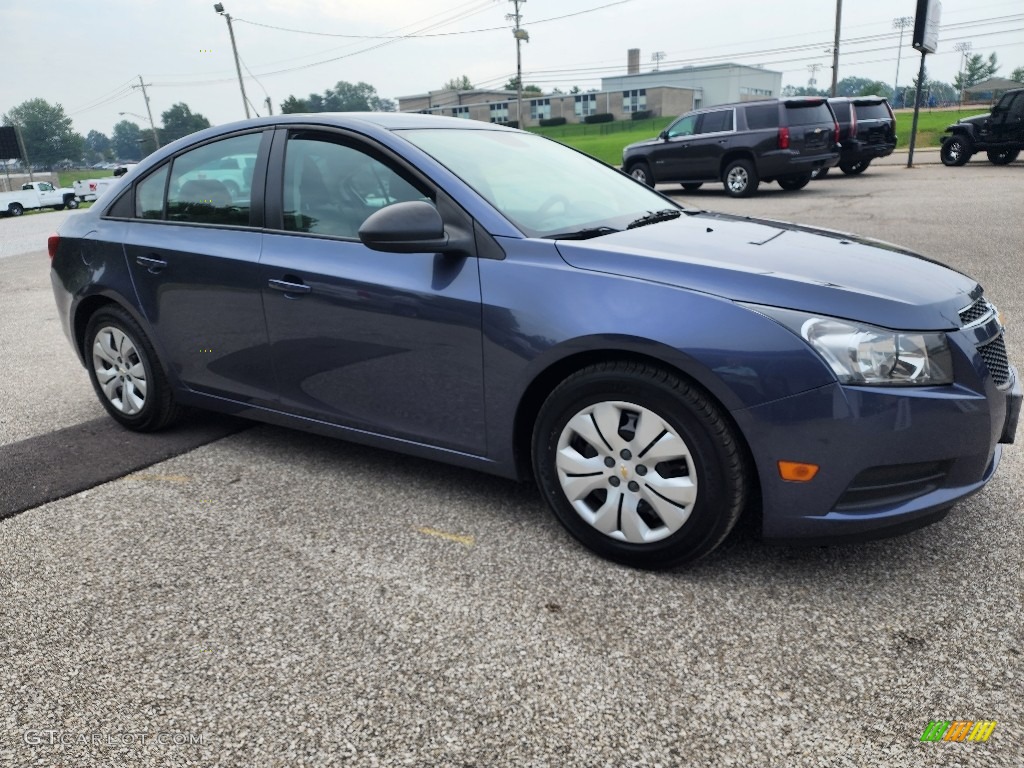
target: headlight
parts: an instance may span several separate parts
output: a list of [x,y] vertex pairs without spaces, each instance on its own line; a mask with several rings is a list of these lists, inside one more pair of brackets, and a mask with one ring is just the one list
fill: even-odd
[[773,319],[803,338],[819,353],[841,382],[846,384],[899,386],[916,385],[943,385],[952,383],[952,359],[945,332],[899,332],[835,318],[790,310],[756,305],[745,306]]

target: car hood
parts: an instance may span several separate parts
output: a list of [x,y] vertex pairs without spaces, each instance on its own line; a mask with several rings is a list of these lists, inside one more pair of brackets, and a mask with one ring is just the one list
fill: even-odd
[[820,313],[902,330],[938,330],[960,327],[959,311],[981,295],[981,288],[974,280],[943,265],[893,245],[847,234],[779,222],[703,212],[583,241],[555,241],[562,258],[573,267],[665,283],[734,300]]
[[632,150],[645,147],[659,145],[664,143],[663,139],[659,137],[655,137],[650,139],[632,143],[627,145],[622,152],[626,153]]
[[973,124],[977,125],[985,123],[991,117],[991,113],[986,113],[982,114],[960,119],[956,122],[960,124]]

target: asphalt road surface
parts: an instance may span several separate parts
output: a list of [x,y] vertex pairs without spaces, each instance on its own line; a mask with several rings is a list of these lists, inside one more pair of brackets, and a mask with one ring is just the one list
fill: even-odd
[[[0,478],[7,510],[29,507],[0,524],[0,766],[780,766],[1006,766],[1024,766],[1024,705],[1021,450],[1011,445],[993,482],[938,524],[900,538],[867,544],[808,549],[768,546],[742,531],[693,569],[656,574],[628,570],[590,556],[555,524],[533,488],[449,467],[267,426],[244,429],[200,417],[157,440],[135,442],[94,421],[104,415],[57,324],[48,280],[45,236],[66,213],[0,221],[0,242],[35,242],[27,227],[40,227],[38,248],[0,250]],[[1024,308],[1019,274],[1024,245],[1024,163],[1001,168],[974,161],[964,168],[873,166],[862,177],[829,176],[794,194],[769,184],[752,200],[731,200],[715,185],[679,197],[683,204],[820,225],[904,244],[976,276],[1004,314],[1013,361],[1024,361]],[[921,743],[921,734],[931,720],[991,720],[998,724],[986,743]],[[40,494],[58,499],[35,507]]]

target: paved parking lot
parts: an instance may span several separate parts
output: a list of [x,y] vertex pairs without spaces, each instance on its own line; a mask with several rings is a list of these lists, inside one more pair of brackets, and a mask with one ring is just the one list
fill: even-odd
[[[266,426],[257,426],[0,522],[0,765],[31,766],[434,766],[1007,766],[1024,765],[1022,460],[1019,447],[1010,447],[995,481],[938,524],[895,540],[840,547],[802,549],[764,545],[743,531],[694,568],[664,575],[631,571],[597,559],[572,542],[547,513],[535,489],[453,468]],[[1024,316],[1019,277],[1024,244],[1024,162],[1001,168],[975,161],[964,168],[879,166],[856,178],[831,175],[794,194],[769,185],[753,200],[731,200],[716,185],[677,197],[686,205],[828,226],[907,245],[977,277],[1004,313],[1012,359],[1024,359]],[[28,439],[51,472],[128,450],[115,431],[67,446],[47,436],[103,415],[54,318],[45,252],[0,255],[0,350],[8,364],[0,391],[0,464]],[[919,742],[929,720],[996,720],[997,728],[985,744]],[[46,218],[41,242],[63,214],[0,221],[0,243],[10,230]]]

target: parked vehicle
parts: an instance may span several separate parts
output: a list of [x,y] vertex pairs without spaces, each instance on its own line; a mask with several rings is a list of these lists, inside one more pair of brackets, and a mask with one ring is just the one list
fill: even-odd
[[[691,210],[586,156],[538,135],[493,125],[425,114],[277,115],[204,130],[155,152],[90,210],[69,219],[51,239],[52,283],[61,323],[108,414],[129,429],[151,432],[172,423],[185,405],[225,411],[515,478],[534,478],[561,524],[593,551],[622,563],[651,568],[674,566],[711,552],[745,512],[759,512],[764,536],[817,541],[891,534],[935,521],[994,476],[1004,443],[1013,441],[1021,404],[1021,384],[1007,357],[1000,316],[973,279],[894,246],[789,224]],[[179,178],[247,153],[257,155],[256,172],[236,196],[217,179]]]
[[623,152],[623,171],[652,187],[657,183],[678,182],[687,190],[696,190],[706,182],[721,181],[730,197],[746,197],[756,192],[760,182],[778,181],[784,190],[798,190],[807,185],[814,170],[831,167],[838,162],[838,125],[826,100],[821,98],[793,98],[729,104],[693,111],[682,115],[656,138],[627,146]]
[[100,178],[75,181],[73,185],[76,196],[80,202],[95,201],[122,176],[131,171],[138,164],[128,164],[121,166],[115,166],[113,176]]
[[22,185],[21,190],[12,192],[0,193],[0,211],[4,211],[11,216],[21,216],[25,210],[36,209],[51,207],[56,210],[62,210],[66,208],[78,208],[78,202],[75,196],[74,190],[65,188],[55,188],[50,182],[30,182]]
[[944,137],[940,154],[942,162],[948,166],[961,166],[968,162],[974,153],[984,151],[991,163],[998,165],[1005,165],[1014,162],[1024,147],[1024,88],[1007,91],[990,113],[964,118],[944,130],[950,135]]
[[[836,116],[840,130],[840,158],[838,166],[846,175],[857,175],[864,172],[874,159],[891,155],[897,145],[896,120],[888,101],[885,97],[868,96],[864,97],[841,97],[829,98],[828,102]],[[828,174],[829,168],[823,167],[812,174],[818,179]]]

